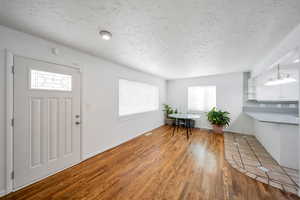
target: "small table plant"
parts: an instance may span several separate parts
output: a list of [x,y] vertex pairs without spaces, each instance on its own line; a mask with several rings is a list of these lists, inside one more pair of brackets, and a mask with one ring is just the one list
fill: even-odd
[[230,123],[230,116],[229,118],[230,113],[226,111],[218,110],[218,109],[214,107],[207,113],[207,118],[208,120],[211,124],[213,128],[213,131],[217,133],[223,133],[223,131],[224,127],[228,127]]
[[169,118],[168,115],[173,114],[177,114],[178,112],[178,110],[177,109],[173,109],[170,105],[166,104],[163,104],[164,109],[163,110],[165,114],[165,124],[172,125],[173,125],[174,121],[174,119]]

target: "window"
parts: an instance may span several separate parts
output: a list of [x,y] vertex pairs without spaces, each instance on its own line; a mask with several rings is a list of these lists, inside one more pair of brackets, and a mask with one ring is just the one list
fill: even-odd
[[191,111],[208,111],[212,108],[216,106],[216,86],[196,86],[194,87],[189,87],[188,90],[188,110]]
[[159,106],[159,91],[157,87],[152,85],[147,84],[123,79],[119,79],[119,116],[123,116],[133,114],[151,111],[158,110]]
[[72,91],[72,76],[70,75],[61,74],[43,71],[33,70],[30,71],[31,83],[31,89],[51,90],[68,91]]

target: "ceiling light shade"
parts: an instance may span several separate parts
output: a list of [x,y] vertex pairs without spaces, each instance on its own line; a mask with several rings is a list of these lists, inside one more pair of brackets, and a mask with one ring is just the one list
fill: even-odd
[[296,79],[289,77],[285,78],[277,79],[270,80],[263,85],[268,86],[272,86],[276,85],[285,84],[289,83],[296,82]]
[[295,63],[299,63],[300,61],[300,52],[298,46],[295,51],[296,52],[296,56],[294,61],[292,62]]
[[295,58],[294,63],[299,63],[300,61],[300,59],[296,59]]
[[99,32],[100,35],[103,40],[110,40],[112,36],[113,35],[109,32],[105,30],[103,30]]
[[290,75],[289,74],[283,75],[285,74],[280,74],[280,67],[278,64],[277,73],[277,77],[275,78],[273,78],[268,81],[263,85],[267,86],[271,86],[285,84],[294,82],[298,81],[294,78],[290,77]]

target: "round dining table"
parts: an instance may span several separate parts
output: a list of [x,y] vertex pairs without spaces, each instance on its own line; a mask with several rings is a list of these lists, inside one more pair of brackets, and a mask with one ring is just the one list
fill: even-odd
[[200,118],[200,115],[194,114],[169,114],[168,117],[171,118],[175,119],[174,127],[173,131],[172,136],[174,135],[176,129],[178,130],[181,124],[180,125],[180,121],[183,121],[184,126],[186,129],[187,140],[188,138],[189,140],[189,135],[192,134],[191,121]]

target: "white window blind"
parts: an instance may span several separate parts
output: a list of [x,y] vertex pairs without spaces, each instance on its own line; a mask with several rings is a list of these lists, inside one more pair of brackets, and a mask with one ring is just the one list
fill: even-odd
[[216,106],[216,86],[195,86],[193,87],[189,87],[188,90],[188,110],[191,111],[208,111],[214,107]]
[[119,116],[123,116],[133,114],[146,112],[151,111],[158,110],[159,106],[159,91],[158,87],[152,85],[139,82],[131,81],[123,79],[119,79]]

